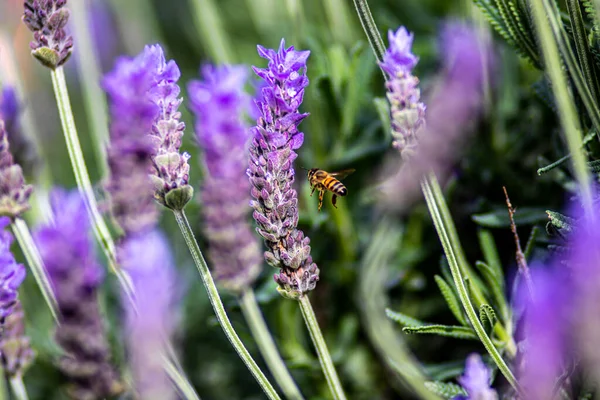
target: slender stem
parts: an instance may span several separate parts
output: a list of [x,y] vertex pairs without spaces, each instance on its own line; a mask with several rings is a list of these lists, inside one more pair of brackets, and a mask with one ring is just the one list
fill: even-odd
[[199,37],[213,61],[217,63],[225,63],[233,61],[232,50],[218,10],[213,0],[191,0],[196,26],[199,32]]
[[533,17],[541,46],[547,71],[551,81],[555,99],[557,103],[562,128],[572,159],[575,176],[579,184],[582,198],[583,207],[589,217],[593,217],[592,193],[590,185],[590,175],[586,163],[586,158],[581,150],[582,144],[582,137],[575,107],[570,95],[566,80],[562,70],[560,57],[555,39],[548,23],[542,0],[530,0]]
[[448,261],[453,278],[460,300],[472,326],[480,340],[498,367],[501,372],[515,389],[518,389],[518,385],[514,376],[502,358],[500,354],[487,334],[474,309],[465,285],[460,266],[458,257],[451,243],[446,224],[442,215],[441,209],[447,208],[447,207],[437,180],[431,173],[427,178],[422,181],[421,186],[435,227],[441,242]]
[[52,80],[64,135],[78,188],[82,196],[97,239],[100,243],[108,259],[110,267],[119,279],[121,284],[129,297],[133,297],[133,287],[130,278],[126,272],[118,268],[116,260],[116,255],[115,246],[107,226],[99,211],[90,180],[79,141],[68,94],[63,67],[51,71]]
[[96,164],[99,168],[101,177],[106,177],[108,169],[105,147],[109,139],[108,126],[108,120],[105,97],[100,86],[100,68],[87,21],[88,15],[87,7],[89,2],[84,0],[69,3],[73,14],[72,18],[75,36],[78,42],[77,50],[74,54],[77,58],[77,67],[79,79],[82,86],[84,105],[95,152]]
[[281,389],[287,398],[298,400],[303,399],[301,392],[294,381],[281,357],[271,334],[264,319],[252,289],[248,288],[242,295],[239,300],[240,306],[254,338],[265,361],[270,371]]
[[190,383],[185,377],[179,369],[167,356],[163,356],[163,367],[165,371],[174,384],[186,400],[200,400],[200,398]]
[[[353,0],[357,13],[370,45],[376,57],[378,62],[382,62],[385,51],[385,46],[370,11],[367,0]],[[382,71],[384,77],[387,81],[387,75]]]
[[334,399],[338,400],[347,399],[336,371],[325,341],[323,337],[315,316],[313,309],[308,296],[304,295],[299,300],[300,306],[305,322],[318,355],[321,366]]
[[11,225],[15,236],[24,255],[35,279],[56,323],[58,323],[58,306],[50,279],[40,254],[27,225],[21,218],[15,218]]
[[228,317],[213,280],[205,260],[195,238],[184,211],[175,211],[174,209],[173,213],[181,231],[207,291],[208,296],[217,318],[228,339],[242,360],[248,368],[262,388],[266,395],[271,399],[280,399],[275,390],[258,366],[252,358],[234,329]]
[[26,389],[21,375],[16,375],[10,378],[10,384],[12,391],[14,395],[17,400],[28,400],[28,397]]

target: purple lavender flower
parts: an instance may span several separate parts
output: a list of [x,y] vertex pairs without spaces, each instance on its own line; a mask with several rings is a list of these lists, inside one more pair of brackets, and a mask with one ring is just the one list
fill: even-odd
[[95,259],[90,233],[90,226],[84,204],[79,194],[75,191],[69,193],[62,190],[56,190],[50,195],[56,223],[41,228],[36,234],[37,243],[43,260],[54,286],[61,322],[56,331],[55,340],[66,352],[58,362],[60,368],[70,381],[69,394],[73,399],[100,399],[118,394],[124,390],[116,371],[110,363],[110,353],[98,304],[98,290],[103,278],[102,268]]
[[18,264],[10,251],[10,247],[13,241],[12,234],[4,229],[11,223],[9,217],[0,217],[0,319],[6,318],[12,313],[17,302],[18,289],[25,277],[25,268],[22,264]]
[[478,354],[474,353],[467,358],[464,375],[457,380],[466,391],[469,396],[458,396],[453,399],[455,400],[497,400],[498,398],[497,392],[490,387],[491,373]]
[[413,36],[404,27],[400,27],[395,34],[392,30],[388,32],[389,46],[380,65],[383,70],[387,73],[389,78],[386,83],[387,95],[391,108],[392,134],[394,139],[393,146],[399,150],[403,157],[409,157],[417,146],[418,133],[425,123],[425,106],[420,100],[419,79],[412,75],[412,70],[419,60],[411,51]]
[[134,59],[123,57],[118,59],[113,70],[104,77],[103,86],[108,96],[111,119],[110,134],[110,144],[107,151],[110,177],[106,187],[110,194],[112,215],[126,235],[145,231],[155,226],[158,220],[158,209],[153,198],[153,187],[149,175],[153,171],[152,157],[154,149],[149,137],[153,124],[159,113],[159,107],[149,99],[148,93],[155,83],[156,75],[154,66],[148,58],[141,56]]
[[130,306],[126,310],[128,351],[137,393],[140,399],[156,399],[165,400],[178,398],[163,367],[167,349],[166,344],[174,330],[173,304],[176,290],[174,264],[166,237],[158,229],[127,238],[121,246],[122,265],[129,273],[136,289],[135,296],[136,311]]
[[24,313],[20,301],[16,300],[13,312],[5,318],[2,324],[2,334],[0,337],[0,357],[4,371],[9,377],[22,376],[24,372],[34,359],[35,354],[30,345],[30,339],[26,336],[25,332]]
[[204,151],[204,165],[206,173],[200,194],[205,222],[204,229],[210,243],[210,256],[214,270],[215,278],[225,287],[233,291],[239,292],[250,286],[260,272],[261,255],[259,243],[252,233],[247,220],[250,185],[244,174],[248,164],[248,146],[250,137],[248,128],[242,120],[249,108],[250,98],[243,90],[248,77],[248,72],[246,66],[217,66],[207,65],[202,68],[204,80],[191,82],[188,87],[190,98],[190,107],[197,117],[195,129],[199,145]]
[[24,0],[24,13],[22,19],[26,26],[34,33],[34,39],[30,44],[32,55],[45,66],[52,69],[59,67],[65,63],[71,55],[73,44],[72,36],[66,34],[65,27],[67,24],[70,14],[67,8],[65,7],[67,0]]
[[306,76],[306,62],[310,51],[295,51],[293,46],[286,49],[282,39],[278,52],[258,46],[258,54],[269,61],[267,70],[253,67],[256,74],[266,82],[261,92],[262,96],[257,102],[262,115],[257,121],[257,125],[252,130],[253,137],[250,148],[249,167],[247,171],[252,187],[251,194],[254,199],[250,205],[255,209],[253,216],[258,225],[257,231],[264,239],[268,249],[264,256],[267,262],[281,271],[274,276],[281,293],[292,298],[297,298],[314,289],[319,278],[319,270],[310,255],[310,239],[297,229],[298,218],[297,201],[297,194],[292,186],[295,174],[292,162],[298,155],[294,152],[303,144],[303,133],[298,131],[298,125],[307,115],[298,112],[308,80]]
[[0,216],[7,216],[14,218],[19,216],[30,208],[29,199],[33,189],[31,185],[26,185],[21,167],[14,163],[12,155],[9,148],[8,135],[4,127],[4,122],[0,119]]

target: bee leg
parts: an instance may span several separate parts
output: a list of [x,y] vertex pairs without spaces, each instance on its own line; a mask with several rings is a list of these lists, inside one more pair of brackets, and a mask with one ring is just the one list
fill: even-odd
[[325,191],[323,190],[319,190],[319,200],[318,211],[320,211],[322,207],[323,203],[323,200]]
[[316,190],[316,186],[314,186],[313,185],[312,190],[310,194],[311,198],[312,196],[313,195],[315,190]]
[[337,197],[334,193],[332,196],[332,206],[333,204],[334,208],[337,208],[336,204],[337,198]]

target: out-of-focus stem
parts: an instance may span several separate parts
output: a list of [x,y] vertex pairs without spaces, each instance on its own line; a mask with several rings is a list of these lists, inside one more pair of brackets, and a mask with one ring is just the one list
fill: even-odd
[[180,371],[177,367],[168,357],[164,356],[163,361],[163,367],[165,371],[176,387],[186,400],[200,400],[200,398],[193,388],[190,383]]
[[84,105],[94,147],[96,161],[101,177],[106,177],[108,169],[105,147],[109,140],[107,111],[105,97],[100,86],[100,68],[87,21],[88,17],[87,0],[71,1],[69,5],[73,13],[71,20],[73,22],[74,32],[78,45],[75,54],[77,58],[77,65],[79,80],[82,86]]
[[20,218],[16,218],[11,224],[14,234],[25,257],[32,273],[49,308],[52,315],[56,323],[59,324],[58,315],[58,305],[51,282],[49,275],[44,266],[43,261],[36,245],[31,235],[27,224]]
[[303,397],[287,368],[279,353],[278,349],[264,319],[252,289],[248,288],[241,296],[239,300],[240,306],[254,338],[263,357],[268,367],[280,388],[288,399],[297,400],[303,399]]
[[195,25],[199,32],[199,36],[206,50],[215,63],[229,63],[233,62],[233,54],[228,37],[219,14],[218,9],[212,0],[191,0],[195,21]]
[[108,259],[110,267],[119,279],[121,284],[129,297],[133,296],[133,287],[130,278],[127,273],[118,267],[117,263],[115,245],[106,224],[99,211],[81,148],[73,116],[65,79],[63,67],[51,71],[52,80],[59,113],[67,147],[72,166],[79,191],[83,199],[92,224],[95,236],[101,245]]
[[28,400],[28,397],[26,389],[21,376],[20,375],[16,375],[16,376],[10,378],[10,384],[12,391],[14,395],[17,400]]
[[332,395],[335,400],[345,400],[346,398],[344,391],[338,376],[325,341],[322,334],[313,309],[309,299],[307,295],[303,295],[299,300],[300,307],[307,327],[316,350],[322,369],[324,373]]
[[197,268],[201,277],[217,319],[228,339],[242,360],[258,382],[268,398],[280,400],[279,396],[271,384],[253,359],[234,329],[228,317],[209,269],[195,238],[184,211],[175,211],[174,209],[173,213]]

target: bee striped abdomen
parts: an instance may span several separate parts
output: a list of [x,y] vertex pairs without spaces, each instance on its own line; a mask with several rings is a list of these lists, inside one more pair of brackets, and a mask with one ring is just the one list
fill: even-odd
[[337,195],[341,196],[345,196],[347,192],[346,187],[338,180],[330,176],[329,176],[323,181],[323,185],[329,190]]

